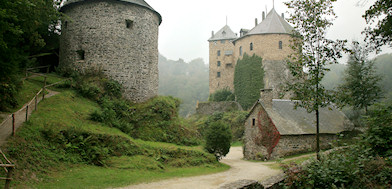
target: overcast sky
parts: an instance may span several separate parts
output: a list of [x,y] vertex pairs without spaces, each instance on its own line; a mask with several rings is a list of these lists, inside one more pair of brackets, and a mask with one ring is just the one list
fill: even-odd
[[[181,58],[188,62],[197,58],[203,58],[206,64],[208,64],[209,48],[207,40],[211,37],[211,31],[218,32],[226,23],[226,16],[228,24],[235,33],[239,33],[241,28],[252,29],[255,25],[255,17],[261,23],[262,12],[268,10],[269,13],[273,6],[273,0],[175,0],[144,0],[162,15],[163,21],[159,29],[159,50],[161,54],[170,59],[177,60]],[[357,6],[358,0],[338,0],[334,5],[334,10],[338,17],[334,22],[334,25],[329,29],[327,38],[336,39],[360,40],[364,39],[361,33],[366,25],[365,20],[361,17],[364,13],[374,2],[374,0],[370,0],[362,6]],[[288,0],[275,0],[275,9],[279,14],[285,13],[286,18],[288,9],[283,3]],[[384,48],[383,53],[392,53],[391,48]]]

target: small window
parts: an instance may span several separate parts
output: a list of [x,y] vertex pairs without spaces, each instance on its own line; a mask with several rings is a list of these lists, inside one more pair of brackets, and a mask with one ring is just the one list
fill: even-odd
[[218,67],[222,66],[221,65],[221,61],[218,61],[217,64]]
[[252,121],[252,126],[255,126],[255,118],[253,118]]
[[218,78],[221,77],[221,72],[217,72],[217,76]]
[[250,43],[250,51],[254,50],[253,49],[253,43]]
[[282,41],[279,41],[279,49],[282,49]]
[[221,43],[224,44],[225,42],[225,40],[221,40]]
[[240,46],[239,51],[240,56],[242,56],[242,46]]
[[218,57],[219,56],[221,55],[221,51],[219,49],[217,52]]
[[85,60],[85,51],[83,50],[79,50],[75,51],[77,52],[79,60]]
[[133,27],[134,22],[131,20],[126,19],[126,28],[130,29],[134,28]]

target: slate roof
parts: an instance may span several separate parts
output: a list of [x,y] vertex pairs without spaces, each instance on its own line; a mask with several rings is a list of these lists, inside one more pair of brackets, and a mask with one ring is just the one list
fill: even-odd
[[[303,108],[298,107],[298,108],[294,110],[295,102],[290,100],[273,99],[272,104],[272,108],[265,108],[268,115],[277,128],[281,135],[291,135],[316,134],[316,121],[315,112],[309,113]],[[346,116],[339,110],[333,106],[328,106],[320,109],[320,133],[329,134],[334,134],[349,130],[352,126],[351,122],[349,122]],[[260,100],[254,105],[258,104],[263,105]],[[254,109],[252,107],[251,113]]]
[[[135,4],[146,8],[149,9],[157,14],[159,18],[159,24],[161,24],[162,20],[162,18],[160,14],[156,11],[147,3],[143,0],[113,0],[115,1],[119,1],[129,3]],[[67,6],[78,3],[83,2],[94,1],[92,0],[67,0],[61,8],[62,9]]]
[[280,16],[275,10],[276,9],[272,9],[267,15],[263,21],[251,30],[249,31],[247,35],[264,34],[291,34],[293,30],[293,27],[288,24],[285,20],[285,19]]
[[211,37],[208,41],[227,40],[232,40],[237,38],[237,36],[231,29],[228,25],[225,25],[224,27],[214,34],[215,35]]

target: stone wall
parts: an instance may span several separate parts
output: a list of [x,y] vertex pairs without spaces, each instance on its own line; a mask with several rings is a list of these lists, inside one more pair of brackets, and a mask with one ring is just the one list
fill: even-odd
[[237,111],[241,111],[243,110],[239,103],[233,101],[231,102],[205,102],[199,103],[196,109],[196,113],[202,115],[211,115],[215,113],[216,112],[220,112]]
[[[227,88],[233,92],[234,90],[234,71],[237,59],[234,58],[234,54],[229,52],[233,52],[234,46],[231,40],[220,40],[218,41],[213,41],[209,42],[209,55],[210,53],[209,60],[209,90],[210,94],[214,93],[216,90],[223,89]],[[218,55],[218,51],[220,51],[220,55]],[[218,77],[218,71],[220,75]],[[220,66],[218,63],[219,60]]]
[[119,82],[124,87],[123,96],[130,100],[137,102],[142,102],[158,94],[158,29],[160,22],[160,18],[156,12],[144,7],[130,3],[110,0],[96,0],[72,4],[62,8],[62,10],[67,16],[62,25],[62,32],[60,42],[60,68],[69,68],[81,72],[102,71],[106,76]]

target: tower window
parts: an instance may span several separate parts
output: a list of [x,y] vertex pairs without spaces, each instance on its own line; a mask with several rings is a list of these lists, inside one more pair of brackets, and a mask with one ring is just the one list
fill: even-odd
[[217,77],[220,78],[221,76],[221,72],[217,72]]
[[250,43],[250,51],[254,50],[253,49],[253,43]]
[[85,60],[85,51],[83,50],[79,50],[75,51],[77,52],[79,60]]
[[282,49],[282,41],[279,41],[279,49]]
[[221,40],[221,43],[224,44],[225,42],[225,40]]
[[221,61],[218,61],[217,64],[218,67],[222,66],[221,65]]
[[219,56],[221,55],[221,51],[219,49],[217,52],[218,57]]
[[240,46],[239,51],[240,56],[242,56],[242,46]]
[[131,20],[126,19],[125,22],[126,20],[126,28],[130,29],[134,28],[133,27],[134,22]]

